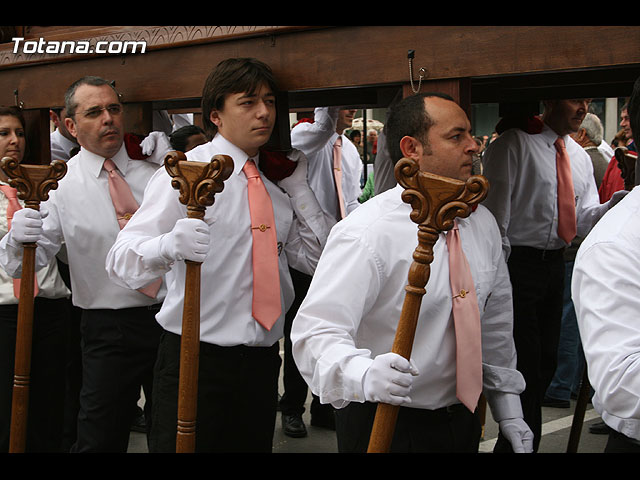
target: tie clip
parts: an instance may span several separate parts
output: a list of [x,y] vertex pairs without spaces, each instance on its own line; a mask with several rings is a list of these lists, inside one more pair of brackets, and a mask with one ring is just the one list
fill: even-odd
[[458,295],[453,296],[453,298],[462,297],[460,298],[465,298],[468,292],[468,291],[465,290],[463,288]]
[[251,229],[257,229],[261,231],[262,232],[266,231],[270,227],[264,224],[262,224],[258,226],[252,226]]

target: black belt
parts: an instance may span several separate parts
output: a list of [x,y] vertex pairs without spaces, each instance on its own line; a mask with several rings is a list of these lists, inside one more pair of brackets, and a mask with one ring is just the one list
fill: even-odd
[[459,403],[433,410],[424,410],[427,412],[431,412],[437,414],[451,414],[461,412],[468,411],[467,407],[460,403]]
[[515,254],[516,255],[524,258],[528,258],[538,260],[553,260],[564,257],[565,248],[556,249],[550,250],[538,249],[533,247],[523,246],[512,246],[511,249],[510,257]]

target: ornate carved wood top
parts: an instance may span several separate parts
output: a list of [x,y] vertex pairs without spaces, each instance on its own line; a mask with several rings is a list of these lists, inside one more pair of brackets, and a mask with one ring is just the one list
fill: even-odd
[[18,198],[24,201],[26,206],[38,210],[40,202],[48,200],[49,196],[49,191],[58,187],[58,181],[64,177],[67,171],[67,166],[65,162],[57,160],[53,161],[50,165],[31,165],[21,164],[11,157],[4,157],[0,162],[0,179],[17,189]]
[[413,210],[410,216],[412,221],[418,224],[428,225],[439,231],[445,231],[453,228],[453,222],[456,217],[466,217],[471,214],[473,207],[481,202],[487,196],[489,185],[488,181],[485,177],[478,175],[471,176],[466,182],[420,171],[416,161],[404,157],[396,164],[394,173],[399,184],[405,188],[402,197],[403,201],[412,205]]
[[215,193],[220,193],[224,187],[223,182],[233,173],[233,161],[231,157],[226,155],[214,155],[209,163],[192,161],[187,161],[183,152],[172,151],[165,158],[165,168],[172,178],[171,183],[173,187],[180,192],[179,202],[187,206],[187,213],[189,218],[203,218],[206,207],[213,205]]

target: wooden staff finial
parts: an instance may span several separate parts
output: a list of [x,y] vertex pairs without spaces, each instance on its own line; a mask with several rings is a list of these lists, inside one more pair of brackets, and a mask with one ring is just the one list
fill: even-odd
[[[201,263],[185,260],[186,267],[185,290],[182,326],[179,380],[178,415],[176,446],[176,453],[193,453],[195,448],[200,334],[200,271]],[[180,192],[179,202],[187,206],[187,218],[203,219],[207,207],[213,205],[215,194],[221,192],[224,187],[223,183],[233,172],[233,159],[225,155],[214,155],[209,163],[203,162],[188,161],[182,152],[173,151],[165,157],[165,168],[172,178],[171,185]]]
[[[488,190],[488,181],[480,175],[472,176],[465,182],[420,171],[417,161],[403,157],[396,165],[394,173],[399,184],[405,189],[402,194],[403,201],[412,205],[410,217],[413,222],[418,224],[418,245],[413,254],[413,261],[408,274],[408,283],[405,288],[405,298],[391,351],[409,359],[411,354],[421,303],[430,274],[430,265],[433,260],[433,247],[440,233],[452,229],[456,217],[465,218],[471,214],[473,206],[478,204],[486,197]],[[383,453],[389,451],[395,427],[399,407],[387,404],[380,403],[377,409],[368,449],[368,453]]]
[[[23,243],[23,258],[17,321],[16,344],[9,453],[21,453],[25,451],[28,414],[33,323],[34,299],[35,256],[36,242]],[[0,178],[17,190],[17,197],[24,201],[26,207],[39,210],[41,202],[49,199],[49,191],[58,187],[58,181],[63,178],[67,170],[67,163],[57,160],[48,165],[23,165],[11,157],[4,157],[0,162]]]

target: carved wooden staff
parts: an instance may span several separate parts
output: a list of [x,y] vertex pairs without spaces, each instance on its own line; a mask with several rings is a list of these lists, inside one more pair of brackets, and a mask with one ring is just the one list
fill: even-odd
[[[411,354],[421,302],[430,273],[430,265],[433,260],[433,247],[440,233],[452,228],[456,217],[466,218],[472,211],[472,207],[484,199],[488,191],[488,181],[482,176],[472,176],[465,182],[420,171],[417,162],[404,157],[395,166],[395,176],[399,184],[405,188],[402,198],[405,203],[410,203],[413,209],[410,215],[411,220],[418,225],[418,245],[413,255],[414,260],[409,271],[405,297],[393,345],[391,351],[409,359]],[[368,453],[384,453],[389,451],[394,431],[399,407],[389,404],[379,403],[377,408],[373,427],[368,448]]]
[[567,453],[577,453],[579,443],[584,419],[591,389],[586,362],[585,363],[583,371],[583,376],[573,416],[567,448]]
[[[179,380],[178,415],[176,446],[176,453],[193,453],[195,448],[199,356],[200,324],[200,271],[201,263],[185,260],[186,268],[185,288],[182,327]],[[224,187],[223,183],[233,172],[233,160],[227,155],[215,155],[209,163],[188,161],[182,152],[170,152],[165,158],[165,168],[172,178],[171,185],[180,191],[179,201],[187,207],[187,218],[203,219],[206,207],[213,205],[215,194],[221,192]]]
[[[28,414],[34,304],[35,253],[36,242],[23,243],[23,259],[18,308],[14,376],[9,453],[21,453],[25,451]],[[4,157],[0,162],[0,178],[18,191],[16,196],[25,202],[25,207],[39,210],[41,202],[49,198],[49,190],[58,188],[58,181],[66,175],[67,168],[66,163],[57,160],[48,165],[31,165],[21,164],[11,157]]]
[[614,152],[614,154],[624,182],[624,189],[629,191],[633,189],[635,185],[635,172],[637,156],[632,153],[625,147],[617,147]]

